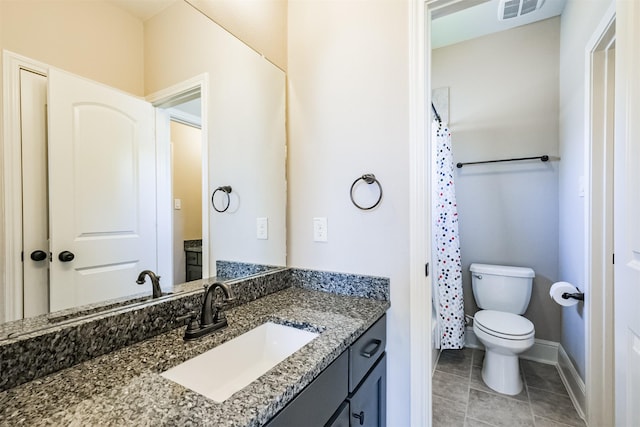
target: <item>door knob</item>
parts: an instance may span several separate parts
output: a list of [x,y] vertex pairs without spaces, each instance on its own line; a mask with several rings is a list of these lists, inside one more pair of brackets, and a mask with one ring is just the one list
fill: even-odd
[[42,261],[46,259],[47,258],[47,254],[45,251],[39,250],[35,250],[30,254],[30,258],[34,261]]
[[63,251],[59,254],[58,259],[62,262],[69,262],[73,260],[75,256],[74,255],[72,252],[68,251]]

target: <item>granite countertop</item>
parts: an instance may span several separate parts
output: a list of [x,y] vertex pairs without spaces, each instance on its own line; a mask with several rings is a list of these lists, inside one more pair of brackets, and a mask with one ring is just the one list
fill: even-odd
[[[190,342],[183,342],[184,327],[171,331],[0,393],[0,425],[182,425],[261,426],[280,410],[382,315],[389,307],[389,302],[291,287],[227,311],[228,327],[202,339]],[[262,324],[267,321],[293,325],[322,333],[318,337],[276,367],[222,403],[217,403],[158,375],[162,372]],[[225,366],[211,366],[210,375],[214,382],[216,370]]]

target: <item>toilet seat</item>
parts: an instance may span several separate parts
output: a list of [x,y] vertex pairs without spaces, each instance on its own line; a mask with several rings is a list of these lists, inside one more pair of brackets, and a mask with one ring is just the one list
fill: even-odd
[[533,323],[522,316],[511,313],[492,310],[481,310],[476,313],[474,317],[474,326],[489,335],[502,339],[515,341],[526,340],[530,339],[534,337],[535,331]]

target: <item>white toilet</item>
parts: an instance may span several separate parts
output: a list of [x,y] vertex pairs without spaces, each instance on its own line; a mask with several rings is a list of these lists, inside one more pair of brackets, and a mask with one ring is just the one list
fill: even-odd
[[472,287],[475,300],[480,310],[474,316],[473,329],[476,336],[485,347],[485,356],[482,371],[482,378],[487,385],[494,390],[507,395],[516,395],[520,393],[523,386],[519,371],[518,355],[533,346],[535,332],[533,323],[520,315],[526,311],[530,301],[534,271],[529,268],[482,264],[473,263],[470,267],[472,278]]

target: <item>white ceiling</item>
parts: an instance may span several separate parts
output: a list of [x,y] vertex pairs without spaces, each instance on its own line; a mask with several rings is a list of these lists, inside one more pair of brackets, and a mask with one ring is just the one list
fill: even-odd
[[566,0],[546,0],[541,8],[526,15],[502,21],[498,20],[498,12],[500,0],[490,0],[484,3],[432,20],[432,48],[434,49],[520,26],[560,15],[564,9]]
[[125,10],[137,18],[144,22],[166,8],[177,0],[105,0]]

